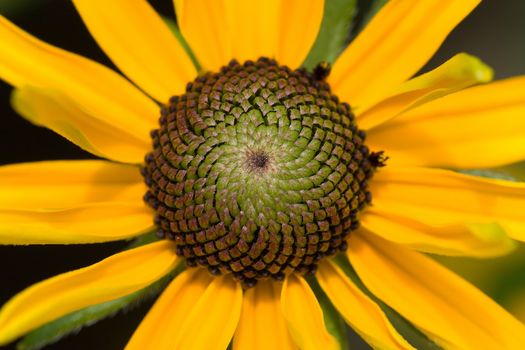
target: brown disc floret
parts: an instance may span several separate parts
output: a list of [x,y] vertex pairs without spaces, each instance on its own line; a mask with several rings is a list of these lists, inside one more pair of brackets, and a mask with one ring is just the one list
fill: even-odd
[[378,154],[370,154],[364,143],[365,134],[357,128],[350,106],[332,94],[324,75],[303,70],[292,70],[269,59],[262,58],[255,62],[248,61],[243,64],[233,61],[218,72],[204,74],[188,85],[185,94],[173,97],[161,113],[159,129],[152,132],[153,151],[147,155],[143,174],[149,189],[145,196],[146,202],[155,209],[159,235],[174,240],[179,255],[184,257],[189,266],[201,265],[214,274],[229,273],[250,287],[257,279],[271,277],[278,280],[293,272],[312,273],[320,259],[346,248],[346,238],[358,225],[358,212],[372,199],[367,184],[378,164]]

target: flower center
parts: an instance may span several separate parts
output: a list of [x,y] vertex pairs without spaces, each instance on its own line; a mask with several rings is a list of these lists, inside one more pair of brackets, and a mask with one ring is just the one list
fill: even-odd
[[246,162],[245,166],[246,170],[254,172],[265,172],[269,170],[271,165],[270,160],[270,155],[262,150],[255,150],[257,151],[248,150],[246,153]]
[[331,92],[325,80],[328,70],[320,67],[312,73],[302,69],[294,71],[267,58],[262,58],[255,62],[248,61],[241,65],[234,60],[218,73],[206,73],[187,85],[186,94],[173,97],[168,105],[162,108],[159,129],[152,132],[153,151],[147,155],[143,173],[149,189],[144,199],[156,212],[155,222],[159,227],[159,235],[175,241],[178,254],[186,259],[187,265],[207,267],[212,274],[231,273],[246,286],[254,285],[258,279],[270,277],[281,281],[289,273],[313,273],[319,260],[346,248],[346,239],[350,232],[358,227],[357,213],[372,199],[367,184],[377,166],[381,165],[378,154],[370,154],[364,143],[365,134],[357,128],[349,105],[341,102]]

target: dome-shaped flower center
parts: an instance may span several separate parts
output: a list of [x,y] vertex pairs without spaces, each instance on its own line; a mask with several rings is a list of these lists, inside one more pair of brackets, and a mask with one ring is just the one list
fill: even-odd
[[217,73],[207,73],[188,85],[185,95],[173,97],[168,106],[162,109],[160,128],[152,133],[154,149],[147,157],[143,172],[149,190],[144,198],[155,211],[160,235],[175,240],[178,254],[184,257],[189,265],[206,266],[212,274],[229,273],[248,286],[263,278],[281,279],[292,272],[312,273],[320,259],[345,248],[347,235],[358,226],[357,212],[372,199],[366,184],[378,164],[376,154],[372,155],[364,144],[364,133],[358,130],[348,104],[342,103],[332,94],[322,71],[292,70],[263,57],[256,62],[249,61],[241,65],[234,61]]

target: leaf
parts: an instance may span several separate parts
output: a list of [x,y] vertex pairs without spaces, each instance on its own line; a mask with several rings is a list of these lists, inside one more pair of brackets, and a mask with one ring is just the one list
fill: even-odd
[[318,283],[315,278],[306,278],[317,299],[323,312],[324,322],[329,333],[334,336],[340,346],[340,350],[350,349],[346,329],[346,324]]
[[334,261],[352,281],[357,286],[380,307],[396,330],[414,347],[419,350],[439,350],[442,349],[425,335],[407,320],[371,293],[362,282],[346,257],[341,254],[334,259]]
[[306,69],[313,69],[319,63],[324,61],[332,64],[344,48],[348,41],[353,20],[356,13],[356,8],[357,0],[326,0],[325,2],[323,19],[318,36],[310,52],[303,65]]

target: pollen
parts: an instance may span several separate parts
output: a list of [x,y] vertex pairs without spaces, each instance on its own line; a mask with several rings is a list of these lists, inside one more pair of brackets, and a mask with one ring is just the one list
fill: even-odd
[[365,143],[365,133],[359,130],[349,105],[341,102],[331,91],[325,79],[330,69],[325,65],[310,72],[303,69],[292,70],[270,59],[262,58],[241,64],[234,60],[217,73],[206,73],[187,85],[185,94],[173,97],[161,110],[160,128],[152,132],[153,150],[147,155],[143,173],[148,189],[144,200],[156,211],[155,222],[159,228],[159,236],[175,241],[177,254],[185,258],[187,265],[206,267],[213,274],[231,274],[248,288],[264,277],[280,280],[290,273],[314,274],[319,260],[345,249],[347,236],[359,226],[358,214],[371,200],[368,183],[376,168],[385,164],[382,153],[370,153]]

